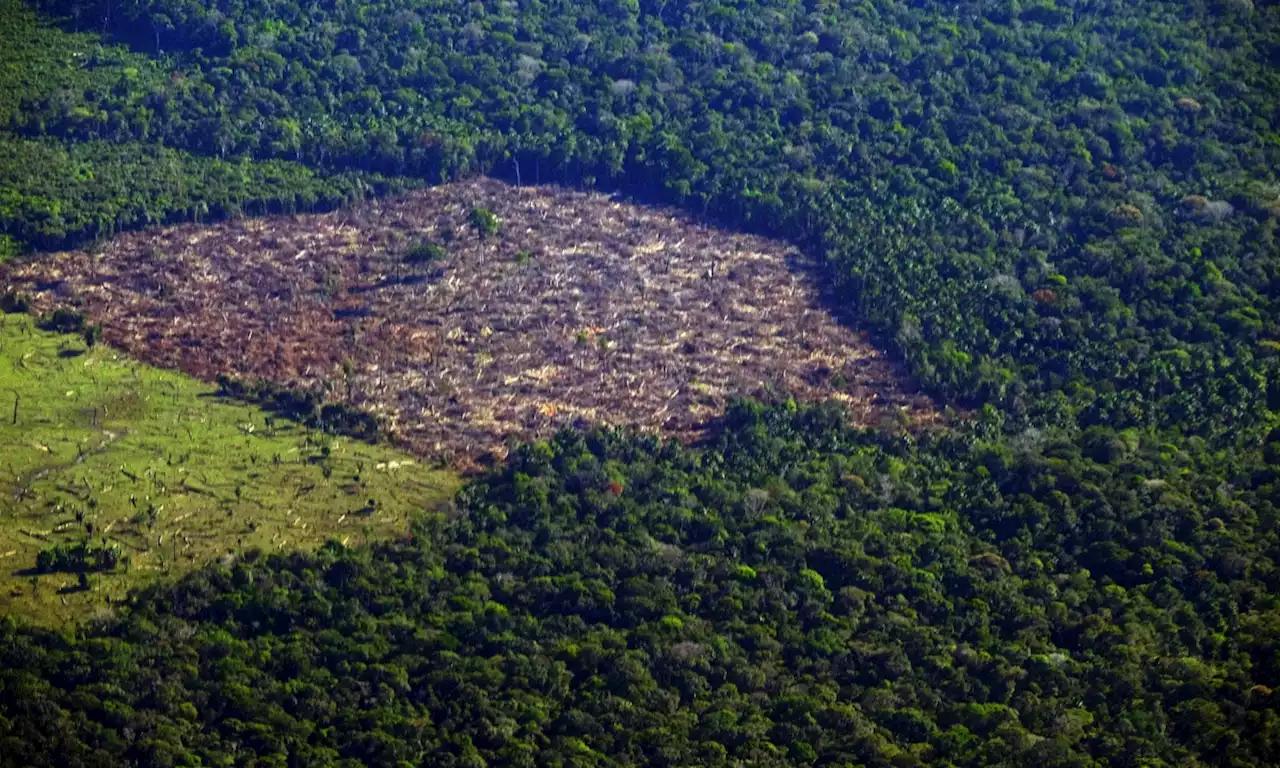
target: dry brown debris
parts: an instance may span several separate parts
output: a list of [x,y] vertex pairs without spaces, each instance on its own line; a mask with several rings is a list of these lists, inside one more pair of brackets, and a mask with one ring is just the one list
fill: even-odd
[[[123,235],[97,250],[60,253],[0,271],[0,282],[31,294],[38,310],[73,304],[103,326],[105,340],[150,363],[181,369],[210,381],[222,372],[292,386],[325,386],[333,397],[377,413],[401,441],[419,453],[471,458],[502,449],[506,436],[528,438],[579,420],[637,426],[691,439],[734,395],[786,390],[805,400],[837,398],[860,423],[932,422],[937,417],[928,399],[903,391],[901,373],[860,334],[834,321],[822,307],[794,249],[776,241],[710,228],[672,210],[619,203],[605,195],[552,188],[515,188],[491,179],[426,189],[333,213],[235,220],[211,226],[186,225]],[[448,257],[432,265],[408,267],[401,258],[412,242],[444,242]],[[503,222],[498,236],[482,239],[466,222],[473,207],[491,208]]]

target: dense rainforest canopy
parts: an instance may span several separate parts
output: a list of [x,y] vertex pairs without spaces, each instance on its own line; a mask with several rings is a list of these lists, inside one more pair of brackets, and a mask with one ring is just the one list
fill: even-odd
[[37,99],[111,89],[118,80],[158,76],[160,71],[144,57],[117,46],[105,46],[95,34],[72,35],[38,23],[35,14],[18,0],[0,0],[0,260],[33,248],[50,249],[85,243],[122,230],[177,220],[204,220],[244,214],[330,208],[376,193],[391,192],[408,182],[355,172],[323,173],[294,162],[275,160],[257,163],[246,157],[223,159],[197,155],[150,141],[67,141],[36,130],[15,134],[12,128],[23,123],[26,106]]
[[228,561],[142,596],[116,618],[62,634],[0,624],[0,763],[64,765],[974,765],[1259,766],[1280,764],[1280,520],[1277,511],[1280,217],[1280,7],[1270,2],[712,0],[219,2],[57,0],[36,5],[78,34],[34,26],[29,12],[2,0],[11,39],[59,34],[77,45],[7,49],[0,143],[0,221],[14,251],[65,246],[150,221],[326,206],[400,185],[491,172],[518,182],[592,186],[680,204],[717,222],[782,235],[822,258],[847,313],[908,363],[927,391],[976,415],[952,432],[916,436],[851,432],[831,410],[741,404],[714,442],[695,451],[646,438],[594,431],[527,446],[460,496],[452,516],[423,520],[410,543]]
[[353,552],[334,544],[316,555],[231,560],[143,596],[129,614],[72,640],[0,626],[0,753],[41,765],[743,765],[1274,765],[1280,757],[1280,718],[1269,686],[1280,672],[1274,595],[1280,587],[1274,522],[1280,490],[1280,456],[1241,465],[1136,439],[1119,454],[1084,455],[1072,443],[1051,439],[1013,455],[977,430],[918,442],[842,428],[838,409],[738,406],[717,443],[699,453],[606,432],[570,433],[520,449],[505,469],[462,492],[454,516],[425,520],[409,543]]
[[1277,118],[1279,21],[1273,5],[1248,2],[810,2],[420,2],[105,2],[62,0],[39,4],[87,29],[106,28],[138,50],[165,56],[163,65],[125,69],[111,86],[61,89],[23,103],[12,119],[14,130],[82,139],[159,142],[217,157],[286,158],[326,168],[369,170],[436,180],[492,170],[528,181],[598,184],[683,203],[725,221],[770,230],[809,245],[831,261],[858,316],[892,340],[929,385],[963,402],[994,401],[1039,420],[1172,427],[1208,434],[1258,418],[1276,327]]

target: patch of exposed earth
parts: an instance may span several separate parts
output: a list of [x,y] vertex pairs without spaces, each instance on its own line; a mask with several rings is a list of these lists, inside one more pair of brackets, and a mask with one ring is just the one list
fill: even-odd
[[[803,400],[839,399],[857,424],[930,423],[938,418],[931,402],[905,385],[902,372],[862,334],[838,322],[825,310],[796,250],[778,241],[712,228],[673,210],[617,202],[606,195],[543,187],[518,188],[484,178],[425,189],[327,214],[242,219],[206,226],[192,224],[121,235],[98,249],[65,252],[1,268],[0,285],[27,292],[39,310],[74,305],[104,327],[104,339],[143,360],[212,380],[223,373],[295,387],[323,387],[330,397],[377,414],[397,439],[419,453],[466,459],[501,450],[508,437],[531,438],[582,420],[638,427],[694,439],[734,396],[786,391]],[[445,258],[425,265],[408,266],[403,256],[422,241],[443,245]],[[468,219],[476,208],[490,209],[501,221],[497,235],[483,236]]]

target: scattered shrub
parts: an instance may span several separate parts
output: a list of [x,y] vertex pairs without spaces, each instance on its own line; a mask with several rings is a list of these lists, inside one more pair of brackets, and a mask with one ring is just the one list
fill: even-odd
[[64,308],[59,308],[50,315],[43,316],[39,326],[45,330],[61,333],[83,333],[88,325],[83,313],[75,310]]
[[222,374],[217,380],[220,395],[255,404],[262,408],[307,426],[373,443],[380,437],[381,429],[376,417],[359,409],[340,403],[324,404],[322,393],[315,391],[283,387],[267,382],[247,383]]
[[412,265],[420,265],[427,264],[444,259],[447,255],[443,246],[432,242],[421,242],[412,246],[406,253],[404,257],[404,263]]
[[70,544],[62,544],[44,549],[37,555],[36,568],[41,573],[65,572],[70,573],[84,573],[111,570],[121,561],[121,551],[117,546],[108,544],[96,545],[86,541]]
[[0,296],[0,311],[11,314],[18,314],[30,312],[30,303],[28,298],[24,293],[13,291],[8,291]]
[[500,220],[493,212],[486,208],[477,207],[472,209],[469,215],[469,222],[475,228],[482,238],[494,235],[499,231],[500,225]]

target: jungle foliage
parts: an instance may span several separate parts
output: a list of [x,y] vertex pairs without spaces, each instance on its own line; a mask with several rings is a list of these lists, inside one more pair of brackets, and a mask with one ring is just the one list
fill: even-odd
[[[48,250],[75,247],[122,230],[182,220],[204,221],[249,214],[321,210],[404,187],[405,182],[357,172],[322,173],[295,162],[272,160],[258,163],[244,157],[226,160],[200,156],[148,140],[68,141],[27,123],[32,100],[76,101],[86,95],[118,90],[121,82],[153,87],[166,74],[160,66],[119,46],[106,45],[96,34],[72,35],[42,23],[18,0],[0,0],[0,262],[32,249]],[[96,116],[76,112],[79,117],[96,120]],[[21,136],[12,131],[26,125]]]
[[1133,437],[1113,452],[1028,436],[1016,453],[1001,445],[989,425],[915,441],[844,428],[837,409],[737,406],[717,444],[702,452],[611,432],[569,433],[518,449],[505,468],[462,491],[456,515],[426,518],[412,542],[351,551],[333,543],[314,555],[251,556],[204,569],[176,586],[151,589],[125,615],[78,635],[36,634],[0,621],[0,755],[22,755],[29,765],[782,765],[1011,765],[1275,765],[1280,723],[1269,684],[1280,674],[1276,516],[1280,453],[1242,463]]
[[164,65],[124,67],[111,87],[66,87],[25,100],[12,118],[14,130],[84,140],[157,142],[218,157],[283,158],[331,169],[354,169],[438,180],[494,171],[522,181],[597,185],[684,204],[726,223],[768,230],[805,244],[828,260],[855,315],[891,340],[931,388],[966,404],[993,402],[1036,422],[1169,427],[1211,436],[1262,420],[1277,334],[1275,221],[1280,207],[1280,136],[1276,132],[1280,22],[1274,6],[1247,0],[1053,3],[957,2],[636,1],[427,3],[420,0],[222,3],[43,0],[39,6],[89,30],[105,27],[140,52],[159,54]]
[[[212,199],[276,199],[253,174],[279,168],[323,186],[499,173],[516,182],[592,186],[680,204],[717,222],[783,235],[823,258],[840,304],[901,355],[932,394],[975,411],[970,424],[916,436],[851,431],[830,409],[741,404],[715,441],[696,450],[601,430],[528,445],[459,494],[453,514],[427,518],[409,543],[225,561],[143,594],[113,617],[73,633],[44,632],[0,621],[0,761],[53,765],[824,765],[1262,766],[1280,764],[1280,550],[1278,410],[1280,150],[1280,9],[1263,1],[624,0],[235,2],[44,0],[42,10],[125,43],[50,78],[24,77],[1,103],[16,151],[110,180],[94,157],[136,157],[136,146],[192,165],[177,180],[243,167],[237,181],[171,198],[160,160],[137,160],[136,213],[121,223],[87,191],[0,198],[0,212],[43,195],[89,223],[51,230],[64,237],[195,213]],[[39,215],[0,215],[11,238],[0,250],[44,244]],[[66,172],[41,181],[16,157],[2,192],[68,184]]]

